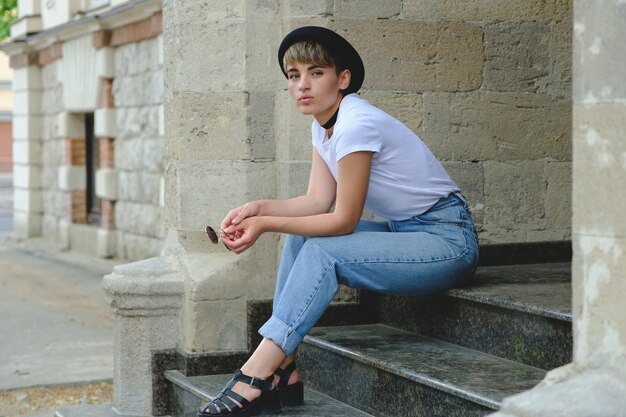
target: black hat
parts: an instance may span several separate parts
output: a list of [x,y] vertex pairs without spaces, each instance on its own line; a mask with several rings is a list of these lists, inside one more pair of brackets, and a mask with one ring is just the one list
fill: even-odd
[[294,30],[287,35],[285,37],[281,43],[278,52],[278,61],[282,72],[287,76],[283,63],[283,59],[286,52],[292,45],[299,41],[303,41],[307,40],[319,42],[326,48],[335,61],[341,63],[343,68],[349,69],[351,73],[351,80],[349,85],[344,91],[345,95],[356,92],[360,89],[364,79],[364,65],[358,53],[348,41],[332,30],[323,27],[311,26],[306,26]]

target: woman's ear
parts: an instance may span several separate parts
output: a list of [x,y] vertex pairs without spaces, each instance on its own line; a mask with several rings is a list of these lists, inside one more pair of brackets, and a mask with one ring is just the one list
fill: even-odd
[[351,78],[351,73],[349,69],[344,69],[339,75],[339,79],[340,83],[339,86],[340,90],[344,90],[347,89],[350,84]]

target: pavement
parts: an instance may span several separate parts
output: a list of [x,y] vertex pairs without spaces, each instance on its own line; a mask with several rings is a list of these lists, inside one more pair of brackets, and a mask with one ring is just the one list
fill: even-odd
[[[0,417],[20,415],[12,403],[18,398],[25,402],[38,387],[71,387],[75,389],[83,384],[105,381],[110,384],[113,376],[113,325],[112,314],[101,286],[101,277],[112,270],[115,261],[96,259],[67,252],[59,252],[43,239],[31,239],[21,242],[12,238],[12,175],[0,174],[0,318],[0,413]],[[33,407],[29,408],[40,412],[28,416],[53,416],[57,402],[51,401],[50,411]],[[3,404],[3,398],[10,404]]]

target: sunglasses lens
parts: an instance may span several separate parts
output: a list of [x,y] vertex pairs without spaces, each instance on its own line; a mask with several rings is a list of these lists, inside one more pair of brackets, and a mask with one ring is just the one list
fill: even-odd
[[209,226],[206,227],[206,232],[210,240],[213,244],[217,244],[219,240],[218,236],[214,229]]

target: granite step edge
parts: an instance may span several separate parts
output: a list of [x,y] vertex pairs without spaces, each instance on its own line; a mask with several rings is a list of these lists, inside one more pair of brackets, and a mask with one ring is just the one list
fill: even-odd
[[[285,407],[277,414],[283,416],[306,417],[327,417],[339,415],[347,417],[373,417],[372,415],[351,406],[329,396],[311,389],[305,387],[305,405],[301,406]],[[172,383],[189,392],[198,397],[203,401],[210,401],[214,397],[208,392],[199,386],[195,381],[211,379],[216,379],[219,386],[224,385],[232,376],[231,374],[225,375],[211,375],[191,377],[187,377],[177,370],[169,370],[164,373],[165,377]],[[321,406],[315,404],[322,404]]]
[[[485,407],[495,410],[499,409],[501,405],[501,400],[483,394],[479,392],[461,387],[424,373],[416,372],[412,369],[397,365],[393,361],[377,359],[315,336],[314,334],[309,334],[304,339],[304,343],[317,347],[358,362],[371,367],[383,370],[389,373],[435,389],[470,401]],[[512,361],[464,347],[456,345],[426,336],[418,335],[419,337],[432,340],[433,342],[442,343],[463,350],[472,351],[503,363],[509,363],[535,370],[538,373],[545,374],[544,370]],[[378,324],[374,326],[380,326],[410,334],[410,332],[394,329],[382,324]],[[539,377],[536,382],[540,381]],[[508,395],[514,394],[513,392]]]

